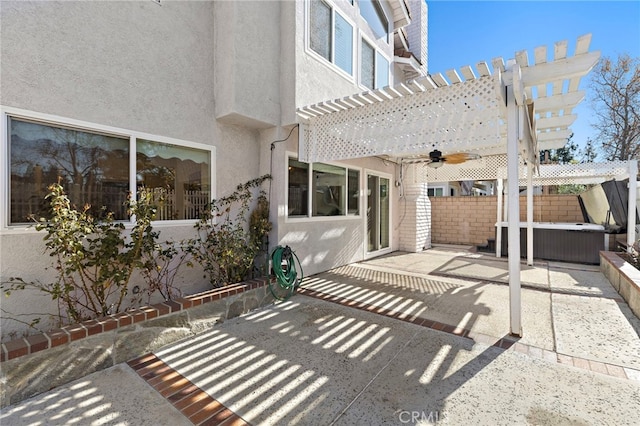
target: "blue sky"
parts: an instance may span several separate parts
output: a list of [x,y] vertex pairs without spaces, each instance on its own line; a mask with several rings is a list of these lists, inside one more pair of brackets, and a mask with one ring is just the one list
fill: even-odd
[[[530,62],[533,62],[533,48],[545,45],[552,56],[554,42],[567,40],[569,44],[568,56],[573,56],[576,41],[578,37],[588,33],[592,34],[590,51],[600,51],[601,55],[615,58],[621,53],[627,53],[634,57],[640,57],[640,1],[479,1],[427,0],[428,10],[428,65],[430,74],[443,73],[449,69],[470,65],[475,69],[476,62],[485,61],[490,65],[492,58],[502,56],[505,61],[515,57],[516,51],[527,50]],[[593,137],[595,132],[590,125],[594,122],[591,110],[588,76],[581,81],[581,89],[587,90],[587,97],[574,111],[579,116],[571,128],[574,133],[573,140],[582,147],[588,137]]]

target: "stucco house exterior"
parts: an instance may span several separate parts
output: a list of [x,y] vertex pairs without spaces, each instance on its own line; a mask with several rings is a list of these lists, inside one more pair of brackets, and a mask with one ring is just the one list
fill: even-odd
[[[126,223],[130,223],[121,204],[141,183],[162,192],[170,202],[162,207],[156,225],[166,240],[190,237],[200,206],[208,200],[232,192],[236,185],[270,172],[273,178],[269,185],[271,232],[269,245],[289,245],[300,259],[306,276],[395,250],[421,250],[430,244],[426,186],[399,188],[399,167],[377,156],[340,162],[310,164],[298,161],[298,141],[301,135],[296,108],[427,76],[427,4],[421,0],[174,1],[142,0],[125,2],[83,2],[1,1],[0,6],[1,31],[0,104],[1,109],[0,218],[0,279],[18,276],[28,281],[48,279],[50,259],[45,253],[41,235],[28,223],[27,216],[41,211],[46,187],[62,174],[73,201],[107,207]],[[29,321],[29,314],[55,312],[55,303],[39,293],[21,292],[2,299],[2,337],[24,327],[8,317]],[[200,272],[187,268],[181,272],[184,293],[193,293],[209,287]]]

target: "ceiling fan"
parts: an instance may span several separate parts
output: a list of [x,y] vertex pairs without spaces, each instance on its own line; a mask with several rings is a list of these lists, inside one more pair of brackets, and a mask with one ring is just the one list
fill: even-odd
[[481,158],[478,154],[462,152],[443,155],[441,151],[437,150],[433,150],[428,155],[428,157],[423,155],[413,157],[403,158],[402,162],[411,164],[418,163],[426,163],[429,167],[436,168],[441,167],[445,162],[449,164],[460,164],[466,161]]

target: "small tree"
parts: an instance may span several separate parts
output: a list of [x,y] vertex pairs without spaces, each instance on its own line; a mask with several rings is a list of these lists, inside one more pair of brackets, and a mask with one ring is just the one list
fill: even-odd
[[578,148],[577,144],[572,141],[574,134],[572,133],[569,137],[566,144],[561,148],[553,150],[544,150],[540,152],[540,162],[544,164],[548,157],[549,161],[555,164],[569,164],[573,162],[575,157],[576,152]]
[[195,261],[203,267],[206,277],[215,288],[228,284],[239,282],[246,278],[251,272],[256,256],[263,248],[264,239],[272,227],[268,219],[268,201],[264,192],[260,190],[256,209],[249,225],[247,224],[250,206],[254,196],[253,191],[261,186],[263,182],[271,178],[269,174],[237,186],[236,190],[230,195],[213,200],[195,226],[199,237],[189,241],[187,249]]
[[593,141],[589,138],[586,143],[585,147],[582,151],[582,163],[589,163],[593,162],[597,158],[597,154]]
[[616,62],[607,57],[602,57],[592,73],[591,87],[594,94],[592,101],[598,122],[592,126],[598,131],[596,140],[608,160],[627,160],[640,158],[640,59],[630,57],[627,53],[618,57]]

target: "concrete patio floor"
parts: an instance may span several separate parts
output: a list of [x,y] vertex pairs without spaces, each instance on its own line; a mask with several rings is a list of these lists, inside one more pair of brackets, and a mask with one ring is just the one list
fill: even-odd
[[595,266],[537,261],[533,267],[522,266],[523,338],[509,337],[509,314],[506,260],[470,251],[463,247],[439,246],[421,253],[395,253],[309,277],[298,295],[285,302],[226,321],[199,336],[173,344],[137,360],[102,371],[0,411],[0,425],[104,424],[157,425],[205,424],[302,425],[466,424],[493,425],[532,424],[536,425],[637,424],[640,407],[640,322]]

